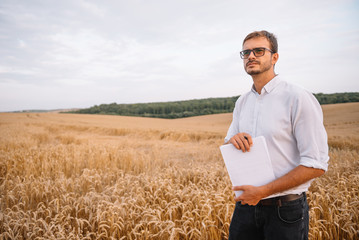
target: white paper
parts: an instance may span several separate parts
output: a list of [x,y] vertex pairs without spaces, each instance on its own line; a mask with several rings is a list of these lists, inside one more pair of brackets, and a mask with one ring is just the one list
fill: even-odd
[[[265,140],[264,136],[260,136],[253,139],[253,146],[250,148],[250,152],[243,152],[234,147],[233,144],[229,144],[223,145],[220,148],[225,164],[233,186],[248,185],[259,186],[264,185],[276,179],[273,170],[267,146]],[[235,191],[236,198],[243,192],[241,191]]]

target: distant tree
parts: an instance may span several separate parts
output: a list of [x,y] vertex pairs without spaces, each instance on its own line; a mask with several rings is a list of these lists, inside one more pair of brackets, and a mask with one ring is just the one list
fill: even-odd
[[[86,109],[82,109],[75,111],[70,112],[72,113],[101,114],[105,114],[129,116],[155,117],[162,118],[169,118],[169,119],[195,116],[202,115],[232,112],[235,104],[239,96],[232,96],[234,97],[222,98],[212,98],[192,100],[169,102],[146,103],[130,104],[118,104],[114,103],[97,105]],[[359,102],[359,92],[346,92],[344,93],[338,93],[328,94],[320,93],[314,94],[320,104],[328,104],[352,102]]]

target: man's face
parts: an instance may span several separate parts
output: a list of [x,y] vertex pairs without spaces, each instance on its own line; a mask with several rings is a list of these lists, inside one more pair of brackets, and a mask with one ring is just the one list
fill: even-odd
[[[265,49],[265,53],[263,56],[257,57],[255,56],[253,52],[252,51],[247,59],[243,59],[245,71],[250,75],[255,75],[263,73],[272,69],[274,65],[277,60],[277,58],[273,58],[273,56],[270,51],[266,50]],[[246,41],[243,45],[243,50],[251,50],[255,48],[265,48],[270,49],[270,45],[269,41],[265,38],[263,37],[259,37],[257,38],[253,38]]]

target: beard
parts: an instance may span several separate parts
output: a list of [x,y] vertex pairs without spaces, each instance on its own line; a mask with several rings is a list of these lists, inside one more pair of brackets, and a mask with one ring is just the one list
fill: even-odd
[[[251,76],[260,74],[267,71],[271,69],[271,67],[272,67],[270,62],[267,62],[263,64],[260,63],[262,62],[256,61],[251,61],[246,64],[245,72],[246,70],[247,74],[251,75]],[[252,62],[256,63],[259,68],[252,69],[247,67],[249,63],[254,63]]]

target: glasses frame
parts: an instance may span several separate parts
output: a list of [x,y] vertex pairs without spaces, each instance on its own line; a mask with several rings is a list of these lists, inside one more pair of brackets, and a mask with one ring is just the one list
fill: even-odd
[[[274,53],[273,51],[267,48],[263,47],[259,47],[259,48],[250,49],[244,50],[240,52],[240,57],[243,59],[248,59],[252,52],[253,52],[254,56],[256,57],[260,57],[265,55],[265,50],[269,51],[272,55]],[[256,50],[264,50],[263,53],[263,55],[258,55],[256,54]],[[246,56],[245,58],[245,54],[248,54],[247,58]]]

